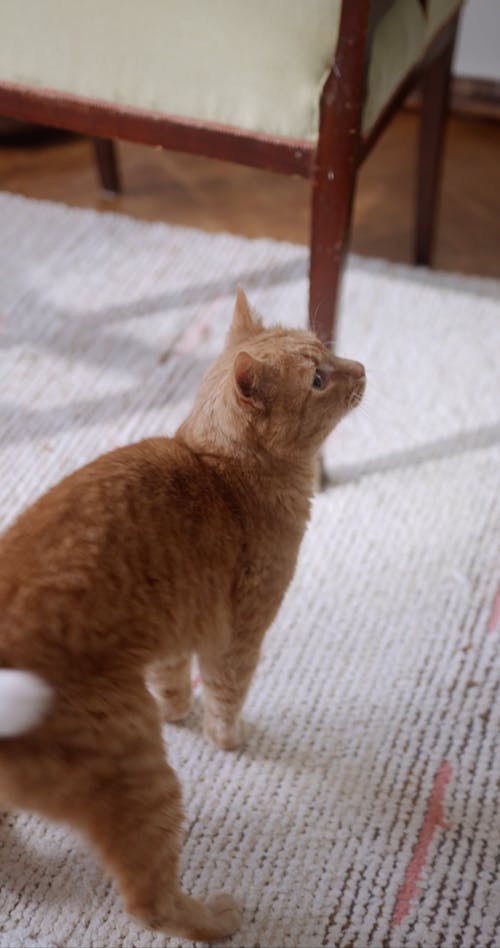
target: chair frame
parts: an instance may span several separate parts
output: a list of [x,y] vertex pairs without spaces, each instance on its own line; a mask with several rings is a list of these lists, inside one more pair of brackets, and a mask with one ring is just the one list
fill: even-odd
[[[331,68],[321,93],[319,135],[317,142],[278,138],[219,125],[186,120],[160,113],[76,97],[59,92],[0,82],[0,114],[18,119],[68,129],[93,138],[103,186],[111,190],[119,190],[119,178],[112,139],[122,139],[187,153],[198,154],[286,174],[298,175],[311,180],[312,202],[310,260],[309,325],[329,345],[335,336],[339,284],[349,240],[351,214],[358,169],[411,88],[421,85],[422,101],[417,187],[415,263],[428,265],[431,259],[450,71],[460,10],[454,11],[396,90],[366,136],[360,131],[367,72],[374,30],[394,0],[343,0],[337,45]],[[426,0],[420,0],[425,10]]]

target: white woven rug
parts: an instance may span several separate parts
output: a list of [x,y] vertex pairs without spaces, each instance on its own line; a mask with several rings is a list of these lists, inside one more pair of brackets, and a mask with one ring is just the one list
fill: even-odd
[[[334,485],[317,499],[296,578],[270,635],[246,712],[251,731],[245,749],[233,756],[214,750],[201,738],[199,713],[183,728],[165,727],[168,753],[184,785],[187,818],[183,865],[183,885],[194,894],[225,887],[244,904],[244,927],[231,943],[240,946],[343,946],[353,948],[500,946],[499,812],[500,750],[499,652],[500,398],[500,284],[353,260],[347,275],[339,352],[366,362],[369,383],[365,404],[333,435],[326,453]],[[266,319],[301,323],[306,308],[305,249],[153,225],[2,195],[0,199],[0,528],[58,478],[102,451],[149,434],[170,433],[187,410],[200,375],[219,347],[229,320],[236,283],[241,282]],[[28,815],[0,819],[0,946],[160,946],[179,943],[140,929],[123,914],[116,892],[84,845],[72,833]]]

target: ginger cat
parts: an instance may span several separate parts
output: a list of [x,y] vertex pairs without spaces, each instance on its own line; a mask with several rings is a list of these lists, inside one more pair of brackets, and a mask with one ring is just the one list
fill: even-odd
[[[194,940],[212,941],[238,930],[241,914],[230,894],[218,893],[201,902],[183,894],[178,883],[178,865],[183,815],[178,781],[165,756],[160,720],[177,721],[191,708],[190,660],[197,654],[204,687],[204,729],[218,748],[234,749],[240,741],[239,714],[258,660],[263,635],[275,616],[293,573],[309,513],[316,458],[322,441],[349,408],[360,402],[366,381],[363,365],[335,357],[309,332],[262,328],[240,290],[224,351],[204,377],[192,411],[173,438],[154,438],[110,452],[66,478],[19,517],[0,541],[0,807],[25,808],[74,825],[86,834],[119,885],[128,911],[149,927]],[[159,697],[159,704],[145,685],[146,676]]]

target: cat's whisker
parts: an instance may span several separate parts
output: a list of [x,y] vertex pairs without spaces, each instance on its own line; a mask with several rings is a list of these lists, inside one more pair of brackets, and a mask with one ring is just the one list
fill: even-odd
[[[367,382],[367,386],[366,391],[370,393],[375,393],[379,397],[389,400],[393,403],[394,397],[392,390],[393,386],[389,380],[387,372],[367,367],[365,362],[365,367]],[[384,376],[388,384],[387,388],[379,383],[384,380]],[[375,374],[375,380],[373,377]]]
[[395,393],[386,391],[376,386],[370,385],[370,398],[376,399],[377,402],[385,402],[390,408],[393,412],[395,401]]
[[[312,325],[316,325],[316,319],[320,310],[327,301],[324,299],[318,302],[314,310],[311,321]],[[324,340],[324,345],[329,349],[333,350],[337,341],[337,337],[332,337],[325,341]]]

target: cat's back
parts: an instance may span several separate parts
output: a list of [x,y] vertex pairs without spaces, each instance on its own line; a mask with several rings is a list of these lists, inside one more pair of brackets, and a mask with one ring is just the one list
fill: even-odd
[[101,543],[110,529],[116,529],[120,521],[126,522],[127,515],[138,516],[142,502],[146,506],[161,498],[164,502],[177,493],[182,481],[185,487],[193,470],[193,456],[172,438],[152,438],[106,453],[70,474],[44,494],[21,514],[0,538],[0,580],[13,571],[24,574],[36,565],[40,568],[53,556],[64,554],[67,563],[70,554],[85,550],[89,553]]
[[0,539],[0,655],[8,640],[32,639],[44,622],[52,626],[68,624],[68,617],[84,616],[89,625],[94,621],[102,626],[104,612],[114,621],[131,588],[150,583],[153,589],[156,574],[178,569],[186,543],[186,522],[198,530],[199,538],[210,531],[210,514],[217,516],[217,498],[210,472],[187,447],[174,438],[152,438],[105,454],[67,477],[44,495],[20,516]]

